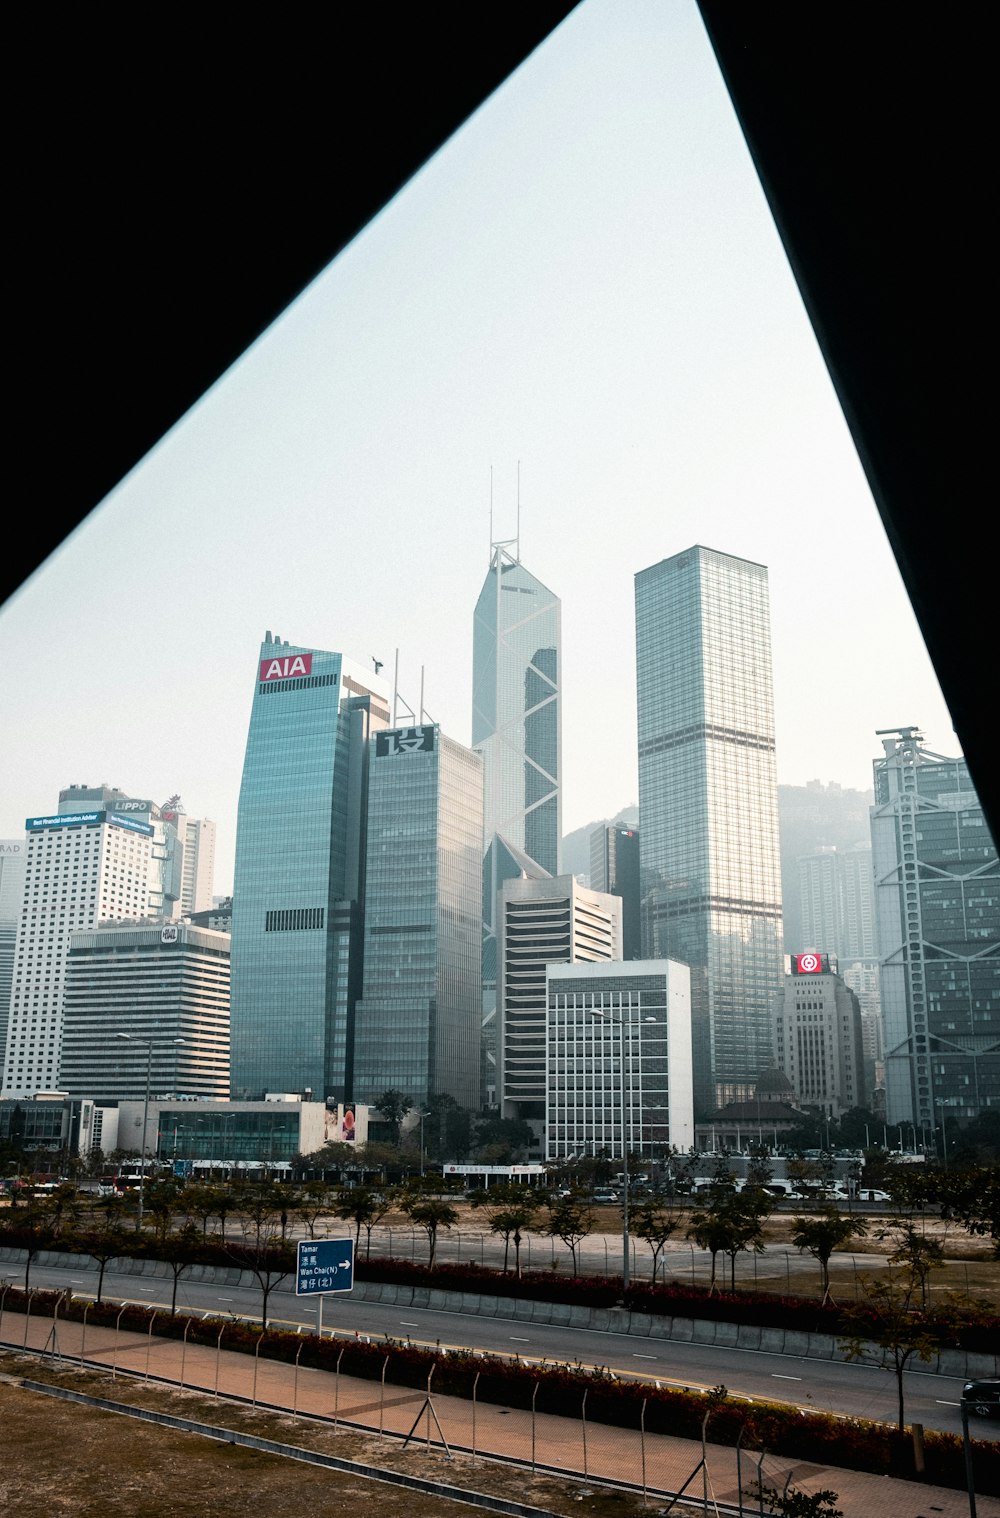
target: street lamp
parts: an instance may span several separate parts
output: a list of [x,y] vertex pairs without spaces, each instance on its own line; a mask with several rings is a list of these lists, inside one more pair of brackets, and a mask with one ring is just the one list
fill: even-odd
[[421,1111],[419,1115],[420,1127],[420,1176],[424,1177],[425,1167],[424,1136],[424,1119],[432,1115],[430,1111]]
[[[143,1227],[146,1140],[150,1094],[152,1053],[154,1042],[152,1038],[120,1032],[115,1036],[123,1040],[146,1044],[147,1055],[144,1104],[140,1156],[140,1171],[137,1231]],[[182,1044],[186,1041],[182,1037],[163,1041],[174,1044]]]
[[[626,1046],[625,1029],[630,1020],[623,1017],[616,1017],[603,1009],[592,1008],[593,1016],[605,1019],[619,1028],[619,1055],[621,1090],[623,1168],[622,1172],[623,1182],[622,1194],[623,1200],[623,1298],[629,1288],[630,1254],[629,1229],[629,1181],[628,1158],[629,1141],[628,1124],[628,1086],[626,1072]],[[640,1021],[649,1024],[658,1021],[653,1017],[646,1017]]]

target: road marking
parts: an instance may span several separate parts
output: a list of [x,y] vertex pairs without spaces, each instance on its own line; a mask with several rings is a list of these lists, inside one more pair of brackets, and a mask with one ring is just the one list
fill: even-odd
[[227,1296],[219,1296],[216,1300],[225,1301],[233,1301],[234,1298]]
[[961,1402],[945,1401],[941,1399],[936,1399],[937,1405],[943,1405],[955,1407],[961,1407]]
[[530,1338],[527,1338],[519,1336],[509,1336],[511,1341],[522,1342],[531,1342]]
[[658,1358],[651,1355],[636,1353],[632,1356],[635,1358],[641,1358],[654,1361]]
[[399,1320],[401,1326],[420,1326],[416,1321],[403,1320]]
[[796,1376],[786,1375],[779,1373],[772,1373],[772,1378],[781,1379],[785,1379],[793,1381],[800,1381],[804,1378]]

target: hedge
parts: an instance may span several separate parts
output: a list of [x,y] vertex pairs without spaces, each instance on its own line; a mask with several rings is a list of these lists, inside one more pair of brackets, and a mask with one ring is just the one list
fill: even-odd
[[[71,1297],[62,1301],[60,1316],[86,1322],[146,1333],[154,1316],[157,1337],[186,1338],[191,1343],[223,1348],[333,1372],[337,1369],[352,1377],[389,1383],[423,1389],[432,1373],[435,1393],[528,1410],[562,1416],[579,1417],[585,1391],[587,1419],[611,1426],[638,1428],[645,1403],[644,1429],[649,1433],[699,1440],[706,1409],[705,1394],[619,1380],[607,1371],[589,1372],[575,1366],[527,1366],[519,1360],[462,1350],[432,1351],[388,1339],[372,1345],[359,1338],[320,1338],[253,1326],[242,1321],[156,1313],[138,1304],[88,1303]],[[742,1433],[744,1447],[766,1448],[770,1453],[837,1467],[914,1479],[911,1441],[888,1424],[815,1412],[804,1413],[786,1405],[711,1395],[711,1413],[706,1437],[714,1444],[734,1446]],[[955,1489],[966,1488],[963,1441],[959,1436],[926,1429],[924,1436],[925,1482]],[[975,1438],[971,1443],[977,1492],[1000,1497],[1000,1443]],[[60,1292],[32,1292],[32,1302],[53,1316]],[[25,1311],[26,1293],[12,1287],[5,1294],[5,1310]]]

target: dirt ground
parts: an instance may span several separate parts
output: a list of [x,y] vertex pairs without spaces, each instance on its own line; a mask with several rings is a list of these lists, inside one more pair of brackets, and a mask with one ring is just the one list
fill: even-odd
[[249,1505],[271,1518],[333,1518],[364,1510],[379,1518],[465,1518],[483,1511],[467,1503],[224,1443],[192,1432],[167,1429],[102,1410],[51,1399],[20,1385],[21,1378],[58,1384],[105,1399],[136,1405],[441,1483],[514,1499],[555,1515],[584,1515],[588,1518],[635,1518],[643,1510],[639,1499],[585,1482],[535,1475],[483,1460],[406,1451],[373,1437],[336,1431],[308,1421],[218,1402],[201,1394],[126,1382],[104,1375],[46,1366],[33,1357],[0,1352],[0,1427],[4,1439],[0,1462],[0,1510],[10,1518],[34,1518],[39,1513],[90,1518],[246,1518]]

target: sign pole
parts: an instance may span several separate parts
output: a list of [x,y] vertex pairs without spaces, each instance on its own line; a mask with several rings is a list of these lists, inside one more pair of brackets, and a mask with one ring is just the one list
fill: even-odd
[[323,1336],[323,1315],[324,1293],[318,1294],[318,1336],[321,1340]]

